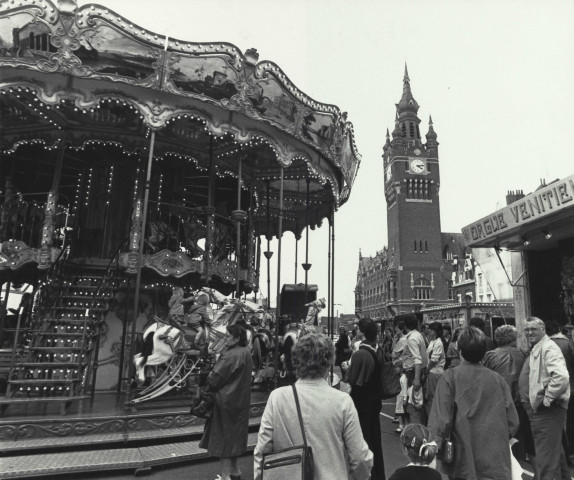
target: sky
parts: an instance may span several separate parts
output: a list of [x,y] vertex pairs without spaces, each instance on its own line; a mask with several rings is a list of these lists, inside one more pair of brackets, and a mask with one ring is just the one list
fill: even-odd
[[[421,135],[428,132],[428,119],[431,114],[439,144],[441,223],[442,232],[460,232],[463,227],[503,206],[508,189],[532,192],[543,178],[548,182],[574,173],[574,1],[486,0],[312,0],[164,0],[99,0],[102,4],[146,29],[178,39],[197,42],[226,41],[243,50],[257,48],[260,61],[270,60],[279,65],[297,87],[318,101],[337,105],[354,125],[355,139],[362,161],[348,202],[335,214],[335,278],[334,301],[336,314],[354,314],[354,295],[359,253],[370,257],[387,244],[387,236],[382,153],[386,130],[394,130],[395,104],[400,100],[405,62],[408,66],[412,92],[420,107]],[[327,263],[328,229],[325,221],[322,228],[311,232],[309,283],[319,286],[319,297],[327,296]],[[295,283],[295,241],[290,233],[282,239],[281,283]],[[277,262],[276,253],[271,262],[272,307],[275,301]],[[267,278],[264,258],[259,286],[266,292]],[[303,261],[305,236],[299,244],[299,263]],[[304,272],[299,264],[296,282],[304,282]],[[278,252],[274,241],[270,249]]]

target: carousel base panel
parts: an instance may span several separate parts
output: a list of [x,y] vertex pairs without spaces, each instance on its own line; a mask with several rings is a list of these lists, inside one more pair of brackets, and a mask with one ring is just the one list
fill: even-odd
[[[97,395],[95,401],[83,400],[72,406],[67,416],[61,416],[57,405],[46,404],[40,409],[36,406],[15,405],[8,410],[10,416],[0,419],[0,479],[17,478],[46,477],[67,473],[125,469],[137,471],[142,471],[156,465],[177,462],[198,460],[206,457],[206,451],[197,447],[204,428],[204,420],[189,414],[189,406],[166,407],[160,403],[155,406],[150,403],[144,411],[131,412],[125,408],[126,397],[119,395],[108,393]],[[254,448],[256,437],[268,392],[253,392],[250,414],[250,449]]]
[[[203,459],[208,456],[205,450],[199,448],[198,441],[190,441],[134,448],[128,448],[109,450],[97,450],[81,451],[70,453],[58,453],[4,457],[0,463],[0,478],[4,479],[21,478],[52,477],[56,475],[93,472],[111,470],[132,470],[136,473],[145,471],[155,466],[172,463],[191,462]],[[252,451],[257,441],[257,432],[250,432],[248,439],[248,451]]]

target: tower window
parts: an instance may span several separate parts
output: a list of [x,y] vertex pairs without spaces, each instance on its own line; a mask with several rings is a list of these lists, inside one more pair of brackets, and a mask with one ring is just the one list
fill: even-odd
[[415,239],[414,244],[414,253],[415,253],[419,252],[417,250],[417,242]]
[[402,128],[403,135],[406,137],[406,124],[403,123],[401,128]]
[[425,246],[425,253],[428,253],[428,242],[426,241],[424,242]]
[[419,248],[420,246],[419,250],[422,254],[423,250],[423,244],[422,240],[420,241],[419,242]]
[[409,133],[411,138],[415,137],[414,123],[410,123],[409,126]]
[[427,300],[431,298],[431,293],[430,282],[423,278],[419,278],[415,283],[413,288],[414,292],[414,298],[418,300]]

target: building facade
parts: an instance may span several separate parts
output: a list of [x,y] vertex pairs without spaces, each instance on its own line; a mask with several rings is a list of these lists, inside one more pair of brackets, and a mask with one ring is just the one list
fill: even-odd
[[383,319],[391,316],[387,308],[389,300],[388,277],[388,251],[386,247],[376,253],[375,257],[363,257],[359,251],[359,266],[357,274],[357,282],[355,290],[355,306],[356,316],[376,319]]
[[[440,170],[437,135],[430,117],[424,144],[420,131],[419,106],[412,93],[408,72],[405,66],[402,97],[396,107],[396,118],[392,138],[388,131],[383,151],[384,181],[387,211],[388,244],[374,256],[364,257],[360,252],[355,293],[356,315],[378,319],[390,319],[399,314],[422,312],[423,318],[439,320],[445,315],[448,320],[466,318],[474,305],[498,302],[512,302],[512,292],[501,264],[508,263],[509,259],[501,258],[500,252],[475,252],[465,244],[463,234],[442,232],[440,218]],[[453,307],[457,314],[451,313]]]

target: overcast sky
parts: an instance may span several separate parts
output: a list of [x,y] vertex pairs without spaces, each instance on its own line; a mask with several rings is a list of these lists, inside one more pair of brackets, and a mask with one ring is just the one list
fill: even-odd
[[[354,292],[360,248],[366,257],[387,245],[386,210],[383,187],[382,148],[387,127],[394,128],[395,105],[401,97],[404,66],[407,61],[413,95],[420,105],[421,135],[426,134],[431,113],[439,143],[441,220],[442,232],[460,232],[462,227],[504,205],[507,189],[522,189],[526,194],[534,190],[542,178],[550,181],[574,173],[574,0],[529,1],[327,0],[234,0],[103,0],[99,2],[139,25],[160,34],[194,42],[227,41],[242,49],[257,48],[261,60],[270,60],[278,64],[298,88],[320,102],[331,103],[348,112],[362,161],[349,201],[336,214],[335,302],[338,313],[354,313]],[[327,295],[327,224],[310,235],[310,283],[319,284],[319,296]],[[294,282],[294,242],[291,234],[283,237],[282,283]],[[276,292],[275,278],[277,254],[272,257],[272,292]],[[266,293],[266,271],[263,258],[260,285]],[[300,266],[297,281],[304,282],[304,273]],[[300,263],[304,249],[304,237],[299,249]]]

